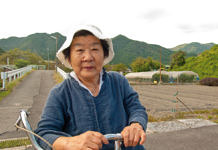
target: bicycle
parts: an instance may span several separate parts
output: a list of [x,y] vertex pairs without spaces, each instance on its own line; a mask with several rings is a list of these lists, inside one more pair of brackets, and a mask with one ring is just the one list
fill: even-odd
[[[29,112],[28,114],[25,110],[21,110],[20,114],[15,124],[15,127],[18,129],[24,130],[27,133],[28,137],[29,138],[34,149],[39,150],[43,150],[37,142],[35,138],[35,136],[39,138],[45,142],[47,144],[53,149],[52,145],[44,139],[32,131],[31,125],[29,123],[28,118]],[[109,140],[114,140],[115,142],[115,150],[121,150],[121,142],[123,141],[122,137],[120,133],[116,133],[118,134],[105,134],[104,136]],[[21,121],[24,127],[21,127],[20,125]]]

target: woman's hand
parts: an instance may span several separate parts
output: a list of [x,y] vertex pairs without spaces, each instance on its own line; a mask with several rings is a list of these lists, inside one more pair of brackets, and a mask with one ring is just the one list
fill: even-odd
[[88,131],[84,133],[77,136],[71,137],[59,137],[53,144],[53,148],[56,150],[98,150],[102,148],[102,144],[106,144],[110,143],[108,141],[101,133],[92,131]]
[[145,142],[146,136],[146,135],[142,127],[139,123],[132,123],[132,124],[124,128],[122,132],[121,133],[122,136],[124,140],[124,143],[125,147],[131,146],[135,146],[139,143],[141,145]]

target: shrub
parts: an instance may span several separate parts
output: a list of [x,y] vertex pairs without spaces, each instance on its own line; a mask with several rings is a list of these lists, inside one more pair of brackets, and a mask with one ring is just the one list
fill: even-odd
[[194,77],[194,75],[184,74],[184,73],[180,75],[178,79],[180,83],[181,82],[193,82],[194,80],[195,75]]
[[218,78],[205,78],[201,80],[200,79],[200,84],[203,85],[214,86],[218,86]]
[[[166,82],[165,83],[169,82],[169,76],[165,74],[161,74],[161,78],[162,82]],[[160,74],[159,73],[155,73],[152,77],[152,81],[158,81],[159,83],[160,79]]]
[[21,68],[25,67],[30,64],[30,62],[26,60],[20,59],[18,59],[18,61],[17,59],[15,63],[16,67]]
[[135,77],[137,78],[128,78],[128,81],[137,82],[151,82],[151,79],[147,78],[139,78]]

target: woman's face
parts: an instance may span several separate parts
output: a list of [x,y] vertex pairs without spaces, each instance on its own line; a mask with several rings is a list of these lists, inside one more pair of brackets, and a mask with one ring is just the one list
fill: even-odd
[[100,40],[94,36],[90,35],[86,35],[88,36],[82,36],[76,37],[73,41],[71,45],[70,52],[70,61],[71,65],[79,79],[88,80],[93,79],[97,77],[98,78],[103,66],[104,58],[104,54],[102,46]]

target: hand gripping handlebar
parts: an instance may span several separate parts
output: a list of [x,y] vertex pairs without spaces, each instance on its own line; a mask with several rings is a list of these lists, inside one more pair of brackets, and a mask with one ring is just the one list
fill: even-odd
[[[21,129],[25,131],[26,131],[27,134],[31,142],[33,147],[35,148],[33,149],[39,150],[43,150],[39,145],[36,140],[35,137],[36,136],[42,140],[46,143],[52,148],[52,145],[49,143],[44,139],[35,133],[33,132],[28,120],[28,115],[29,115],[25,110],[21,110],[20,113],[20,114],[15,124],[15,126],[17,129]],[[123,139],[122,138],[121,134],[119,133],[115,134],[107,134],[103,136],[109,140],[114,140],[115,142],[115,150],[121,150],[121,143]],[[21,121],[22,123],[24,127],[25,128],[20,127],[20,125]]]

